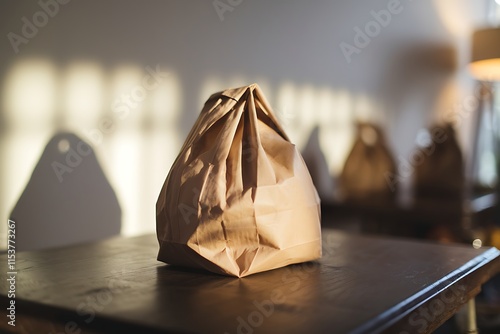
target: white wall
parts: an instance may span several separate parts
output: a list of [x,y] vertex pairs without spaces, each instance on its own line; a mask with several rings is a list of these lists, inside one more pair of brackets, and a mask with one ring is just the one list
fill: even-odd
[[[71,1],[60,8],[27,44],[21,44],[16,55],[8,38],[8,32],[22,34],[22,16],[31,17],[42,8],[35,2],[9,0],[0,3],[0,28],[2,39],[0,70],[1,100],[0,219],[5,220],[21,193],[46,143],[55,131],[62,129],[73,131],[92,143],[108,177],[116,190],[123,212],[122,232],[129,235],[154,231],[155,224],[154,203],[168,169],[203,103],[210,93],[226,87],[258,82],[299,146],[305,144],[311,128],[318,122],[321,126],[321,143],[333,174],[338,172],[349,149],[352,138],[352,122],[356,119],[370,119],[382,124],[388,132],[389,141],[397,156],[408,156],[413,148],[417,130],[451,111],[461,112],[459,107],[471,93],[472,83],[465,70],[471,30],[485,23],[490,0],[400,0],[400,14],[393,15],[387,25],[348,63],[340,47],[341,42],[354,44],[355,27],[364,28],[373,18],[369,11],[387,10],[390,0],[312,1],[231,1],[236,5],[220,19],[212,1]],[[123,93],[130,93],[146,74],[145,67],[158,65],[170,75],[122,119],[113,115],[111,105]],[[109,115],[114,127],[100,141],[87,136]],[[469,142],[468,117],[461,125],[461,142]]]

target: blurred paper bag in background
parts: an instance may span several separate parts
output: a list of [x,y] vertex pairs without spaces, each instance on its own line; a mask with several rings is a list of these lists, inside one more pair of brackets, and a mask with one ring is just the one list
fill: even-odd
[[318,259],[321,255],[320,201],[302,157],[279,124],[257,84],[219,92],[209,98],[186,140],[166,179],[157,202],[157,235],[160,246],[158,260],[175,265],[203,268],[218,273],[240,277],[296,263]]
[[465,180],[465,168],[461,148],[456,138],[455,131],[451,124],[445,124],[443,125],[434,125],[428,131],[430,139],[428,144],[420,147],[418,152],[423,158],[421,162],[415,167],[415,196],[417,200],[441,200],[454,201],[461,205],[464,194]]
[[353,147],[347,158],[340,177],[341,195],[345,201],[365,202],[385,202],[394,200],[397,192],[397,188],[391,189],[387,182],[386,174],[396,175],[396,165],[392,154],[388,146],[382,129],[375,124],[358,122],[357,127],[357,133]]

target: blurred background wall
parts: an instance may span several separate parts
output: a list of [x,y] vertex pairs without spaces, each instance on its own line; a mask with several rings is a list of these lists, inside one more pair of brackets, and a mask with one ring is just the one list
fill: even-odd
[[[27,1],[5,0],[0,5],[0,29],[2,37],[0,52],[0,218],[5,222],[26,185],[47,142],[58,131],[70,131],[91,144],[104,171],[116,193],[122,212],[121,233],[128,236],[155,230],[155,201],[169,169],[204,102],[210,94],[222,89],[256,82],[260,85],[294,142],[302,149],[312,130],[318,124],[320,143],[332,175],[338,175],[352,144],[355,120],[369,120],[379,124],[387,131],[389,144],[396,157],[407,157],[415,145],[415,139],[420,129],[438,121],[455,119],[464,153],[468,154],[471,128],[467,108],[473,93],[473,83],[465,67],[469,59],[469,41],[472,30],[496,19],[497,6],[493,0],[433,0],[267,1],[261,0],[79,1]],[[394,8],[391,18],[383,17],[377,27],[373,23],[377,12]],[[5,224],[1,223],[0,240],[5,243]],[[373,35],[359,38],[358,28]],[[51,15],[37,15],[47,5]],[[26,20],[39,26],[24,28]],[[49,187],[43,193],[48,197],[55,189]]]

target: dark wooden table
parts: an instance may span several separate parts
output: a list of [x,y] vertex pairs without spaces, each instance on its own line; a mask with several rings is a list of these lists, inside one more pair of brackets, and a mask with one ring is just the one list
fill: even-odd
[[[480,291],[481,285],[500,270],[500,252],[494,248],[475,249],[465,245],[451,246],[403,240],[353,236],[333,230],[324,230],[324,257],[318,262],[295,265],[239,279],[165,265],[155,260],[158,246],[154,235],[131,238],[117,238],[97,243],[37,252],[17,253],[16,310],[16,330],[20,333],[147,333],[171,332],[194,333],[418,333],[431,332]],[[0,282],[0,295],[3,311],[0,330],[13,330],[7,323],[6,313],[8,283],[3,278]],[[3,264],[7,255],[2,255]]]
[[[446,198],[426,198],[414,199],[405,203],[400,200],[375,199],[352,201],[321,201],[322,226],[326,228],[352,229],[353,225],[357,225],[363,233],[380,235],[428,239],[434,237],[431,232],[438,226],[450,233],[447,237],[452,237],[457,241],[468,242],[470,238],[470,229],[482,227],[488,222],[495,221],[493,216],[497,206],[497,195],[492,193],[474,196],[470,201],[451,200]],[[468,220],[467,226],[462,223]]]

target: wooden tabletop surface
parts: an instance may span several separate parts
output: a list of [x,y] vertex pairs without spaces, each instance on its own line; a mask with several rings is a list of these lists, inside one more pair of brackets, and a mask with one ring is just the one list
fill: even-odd
[[[317,262],[295,265],[239,279],[170,266],[156,260],[158,246],[155,235],[126,238],[121,237],[102,242],[37,252],[17,253],[16,309],[17,319],[16,331],[29,333],[35,328],[37,333],[151,333],[162,332],[207,333],[374,333],[382,332],[411,333],[430,332],[452,315],[460,306],[480,291],[480,285],[500,270],[500,252],[494,248],[475,249],[467,245],[444,245],[404,240],[354,236],[333,230],[323,230],[323,258]],[[3,306],[7,303],[8,281],[0,280],[0,297]],[[0,329],[9,328],[3,319]],[[6,254],[0,258],[6,263]]]

